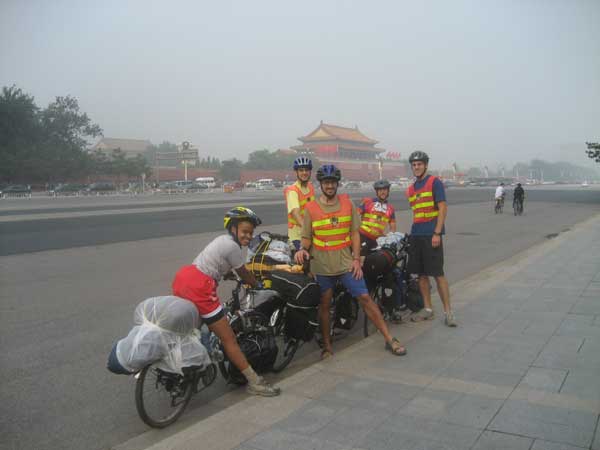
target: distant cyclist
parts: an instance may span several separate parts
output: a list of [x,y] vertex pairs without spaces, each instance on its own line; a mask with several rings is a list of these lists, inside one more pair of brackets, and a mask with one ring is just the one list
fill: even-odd
[[506,193],[504,186],[504,183],[500,183],[500,185],[496,188],[495,195],[495,212],[497,213],[501,211],[504,204],[504,200]]
[[513,191],[513,207],[515,211],[515,215],[522,214],[523,210],[523,206],[525,194],[525,192],[521,184],[522,183],[517,183],[517,184]]

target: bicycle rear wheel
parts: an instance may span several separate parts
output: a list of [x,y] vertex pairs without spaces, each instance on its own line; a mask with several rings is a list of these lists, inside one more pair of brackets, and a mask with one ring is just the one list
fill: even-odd
[[192,396],[194,386],[191,378],[161,370],[155,362],[143,368],[137,378],[135,394],[136,409],[141,419],[149,426],[155,428],[163,428],[175,422],[185,410]]

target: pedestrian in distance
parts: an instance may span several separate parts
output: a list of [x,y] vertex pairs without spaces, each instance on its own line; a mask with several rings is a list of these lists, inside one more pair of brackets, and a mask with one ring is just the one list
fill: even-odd
[[393,354],[398,356],[406,354],[406,349],[390,333],[379,308],[370,297],[363,275],[360,260],[360,215],[347,194],[338,194],[337,189],[342,176],[340,170],[333,165],[322,165],[316,173],[322,192],[320,196],[306,205],[302,233],[301,249],[295,255],[296,262],[300,264],[311,258],[311,270],[315,275],[321,291],[319,318],[323,340],[322,359],[333,356],[330,333],[330,305],[336,284],[339,280],[354,298],[358,300],[367,316],[382,334],[386,342],[385,348]]
[[424,303],[424,308],[412,315],[411,320],[416,322],[424,320],[430,320],[434,318],[434,314],[432,306],[429,277],[434,277],[443,306],[444,314],[444,323],[451,328],[457,326],[451,306],[448,282],[444,274],[443,241],[442,237],[445,232],[445,222],[447,215],[447,206],[443,184],[440,179],[427,173],[429,158],[425,152],[415,151],[408,157],[415,180],[413,184],[408,187],[406,194],[410,206],[413,211],[413,223],[411,228],[408,272],[419,275],[419,287]]
[[525,196],[525,192],[523,188],[521,183],[517,183],[517,184],[513,191],[513,202],[514,216],[523,214],[523,205]]

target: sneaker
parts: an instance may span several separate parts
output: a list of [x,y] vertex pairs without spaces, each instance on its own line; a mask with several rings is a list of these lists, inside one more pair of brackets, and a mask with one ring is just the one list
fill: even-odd
[[434,314],[432,310],[428,310],[424,308],[422,308],[422,309],[414,313],[410,316],[411,321],[416,322],[418,322],[426,320],[431,320],[434,318]]
[[247,389],[247,393],[254,395],[268,397],[272,397],[280,395],[281,389],[273,386],[266,381],[263,377],[259,377],[258,383],[252,384],[248,384]]
[[406,309],[395,309],[392,311],[391,318],[392,323],[399,324],[405,322],[412,313],[408,308],[404,308]]
[[454,314],[452,311],[448,311],[450,312],[445,313],[445,317],[444,322],[446,326],[451,327],[457,327],[457,324],[455,320]]

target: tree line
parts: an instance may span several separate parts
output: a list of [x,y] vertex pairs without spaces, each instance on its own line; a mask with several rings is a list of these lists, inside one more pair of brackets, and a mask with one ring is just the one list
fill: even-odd
[[14,85],[9,87],[3,87],[0,96],[0,183],[51,183],[75,180],[82,180],[90,176],[108,176],[127,179],[151,174],[151,168],[144,157],[127,158],[122,151],[116,150],[109,154],[88,151],[89,139],[96,138],[102,135],[102,129],[89,118],[86,113],[80,111],[78,100],[70,96],[59,96],[45,108],[39,108],[33,97]]

